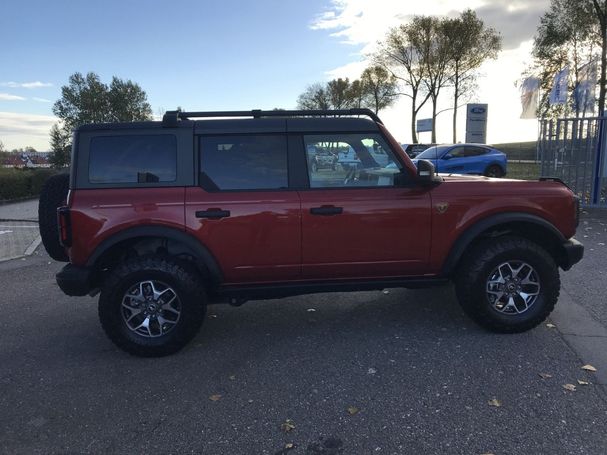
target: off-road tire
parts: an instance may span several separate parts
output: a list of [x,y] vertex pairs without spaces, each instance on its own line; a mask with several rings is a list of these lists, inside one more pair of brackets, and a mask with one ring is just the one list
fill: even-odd
[[[168,256],[149,255],[131,259],[119,265],[112,271],[102,287],[98,308],[99,317],[105,333],[116,346],[133,355],[144,357],[159,357],[173,354],[185,346],[198,332],[204,320],[206,309],[206,295],[200,276],[193,266],[184,261]],[[155,338],[147,338],[130,330],[122,315],[122,300],[130,287],[145,280],[156,280],[167,284],[175,291],[181,303],[181,315],[176,325],[167,333]]]
[[503,176],[504,174],[503,169],[498,165],[492,165],[488,166],[484,173],[485,176],[490,177],[499,178]]
[[43,245],[51,258],[58,261],[67,262],[69,259],[64,247],[60,243],[57,216],[57,208],[65,204],[67,198],[69,187],[69,174],[58,174],[47,179],[42,188],[39,200],[38,212],[40,233]]
[[[558,268],[554,260],[548,252],[537,244],[524,238],[511,236],[504,236],[499,238],[488,239],[475,246],[472,251],[466,253],[462,262],[458,267],[455,279],[456,293],[460,304],[466,314],[479,325],[493,332],[504,333],[520,333],[531,329],[543,322],[552,311],[558,299],[560,288],[560,281]],[[492,306],[486,293],[488,277],[496,267],[505,262],[515,260],[524,261],[534,268],[538,275],[541,287],[536,300],[528,310],[520,314],[505,314],[498,311]]]

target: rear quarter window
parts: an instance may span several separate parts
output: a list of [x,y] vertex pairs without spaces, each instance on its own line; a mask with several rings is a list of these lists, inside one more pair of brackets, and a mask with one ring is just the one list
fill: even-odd
[[175,135],[126,135],[122,136],[103,136],[91,138],[89,157],[89,182],[97,184],[145,183],[152,183],[175,182],[177,177],[177,143]]

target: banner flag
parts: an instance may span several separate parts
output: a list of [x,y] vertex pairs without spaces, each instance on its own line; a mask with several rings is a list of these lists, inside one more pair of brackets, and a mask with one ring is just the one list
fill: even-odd
[[549,101],[551,105],[566,104],[568,96],[568,86],[569,68],[565,68],[557,73],[554,79],[554,84],[550,96]]
[[585,115],[587,112],[593,114],[595,110],[596,96],[597,76],[598,70],[596,60],[583,66],[579,71],[579,80],[577,85],[574,90],[573,95],[576,113]]
[[523,82],[521,89],[521,96],[522,112],[520,118],[523,119],[533,119],[537,118],[538,96],[539,96],[540,80],[535,77],[528,77]]

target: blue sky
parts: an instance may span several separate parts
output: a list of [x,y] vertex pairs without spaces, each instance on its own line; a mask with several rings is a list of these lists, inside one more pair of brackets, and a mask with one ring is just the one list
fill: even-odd
[[[521,63],[528,51],[524,46],[534,30],[520,31],[520,20],[511,34],[508,28],[517,14],[530,19],[528,29],[535,28],[538,17],[537,4],[546,4],[549,0],[428,0],[421,2],[406,0],[242,0],[169,2],[165,0],[41,1],[3,1],[0,16],[0,138],[8,148],[30,145],[43,150],[48,149],[48,130],[55,120],[52,116],[52,103],[60,97],[60,88],[72,73],[94,71],[107,83],[113,75],[139,83],[146,92],[155,115],[162,109],[184,108],[194,110],[273,108],[294,108],[298,94],[310,83],[336,77],[357,77],[364,66],[363,57],[392,25],[408,20],[411,14],[452,14],[466,7],[477,9],[480,15],[505,27],[509,47],[504,54],[508,60],[486,71],[487,87],[480,87],[478,101],[492,103],[496,84],[507,85],[511,91]],[[408,141],[407,102],[404,98],[393,109],[386,111],[387,122],[401,141]],[[490,106],[490,115],[503,112]],[[507,65],[511,72],[506,75],[502,69]],[[517,117],[512,106],[509,117]],[[503,97],[512,101],[512,92]],[[498,139],[498,130],[489,136]],[[445,127],[446,139],[451,133]]]

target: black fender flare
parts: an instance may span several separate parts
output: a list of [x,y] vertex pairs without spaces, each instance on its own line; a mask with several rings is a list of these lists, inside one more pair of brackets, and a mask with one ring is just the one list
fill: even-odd
[[521,212],[508,212],[489,216],[478,221],[464,231],[457,239],[452,246],[450,251],[444,263],[440,275],[447,276],[451,275],[455,267],[470,244],[481,234],[491,228],[500,225],[515,222],[521,222],[534,224],[544,229],[552,235],[559,245],[563,245],[567,240],[560,231],[550,222],[538,216]]
[[208,248],[192,235],[182,230],[166,226],[135,226],[121,231],[103,240],[96,248],[87,261],[86,266],[92,268],[103,255],[116,245],[127,240],[143,237],[158,237],[167,238],[183,244],[194,253],[197,261],[197,266],[209,272],[209,277],[214,284],[222,283],[223,275],[218,262]]

